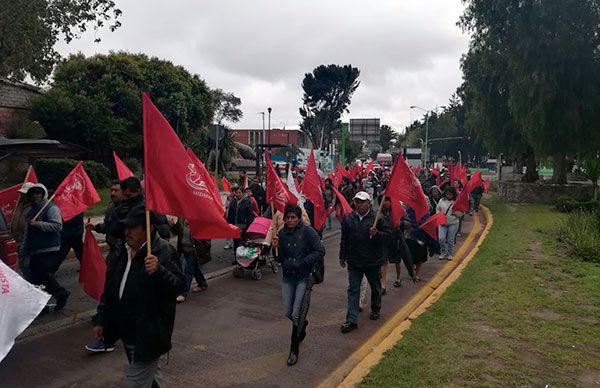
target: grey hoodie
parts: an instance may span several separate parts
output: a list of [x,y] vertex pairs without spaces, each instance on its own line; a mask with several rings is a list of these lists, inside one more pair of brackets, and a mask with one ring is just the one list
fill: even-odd
[[[43,232],[56,232],[60,233],[62,230],[62,215],[60,210],[55,204],[49,204],[47,207],[47,220],[43,221],[38,220],[30,227],[36,228]],[[28,240],[28,228],[25,228],[20,254],[24,257],[28,255],[37,254],[48,252],[60,251],[60,240],[57,244],[39,249],[29,249],[30,243]],[[43,199],[38,206],[34,205],[31,208],[40,208],[46,205],[48,201],[48,192],[46,187],[42,184],[39,183],[32,186],[32,188],[37,187],[43,189],[45,194]]]

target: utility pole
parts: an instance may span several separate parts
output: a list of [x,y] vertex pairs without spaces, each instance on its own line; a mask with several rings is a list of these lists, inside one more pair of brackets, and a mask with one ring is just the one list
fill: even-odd
[[[271,129],[271,116],[272,108],[270,107],[267,108],[268,116],[268,130],[270,133]],[[270,143],[270,141],[267,141],[266,137],[263,142],[266,143]]]

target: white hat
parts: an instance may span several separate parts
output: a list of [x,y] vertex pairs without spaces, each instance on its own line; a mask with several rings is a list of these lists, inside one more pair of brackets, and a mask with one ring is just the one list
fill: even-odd
[[30,188],[31,188],[35,185],[31,182],[25,182],[22,186],[18,191],[19,193],[26,194]]
[[359,191],[358,194],[357,192],[353,198],[354,199],[356,199],[364,201],[371,201],[371,197],[367,192],[363,191]]

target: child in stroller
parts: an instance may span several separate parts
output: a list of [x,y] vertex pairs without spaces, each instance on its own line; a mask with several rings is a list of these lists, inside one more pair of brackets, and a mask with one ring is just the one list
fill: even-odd
[[263,275],[260,269],[268,265],[274,273],[278,273],[278,265],[271,252],[271,247],[270,243],[265,241],[268,232],[271,225],[271,220],[263,217],[257,217],[248,228],[246,232],[246,237],[236,251],[236,256],[237,268],[234,269],[233,274],[234,278],[242,278],[246,271],[251,271],[251,277],[255,280],[261,280]]

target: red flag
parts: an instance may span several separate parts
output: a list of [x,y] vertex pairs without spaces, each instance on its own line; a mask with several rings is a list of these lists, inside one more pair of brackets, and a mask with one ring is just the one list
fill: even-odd
[[434,239],[438,240],[438,235],[437,231],[439,225],[445,225],[446,221],[446,217],[445,213],[437,213],[430,217],[422,224],[418,227],[431,236]]
[[327,215],[321,188],[321,180],[318,174],[316,167],[313,150],[311,148],[302,188],[304,194],[312,203],[314,207],[314,228],[319,231],[325,223]]
[[225,176],[223,176],[221,181],[223,189],[226,192],[231,193],[231,185],[230,183]]
[[83,167],[83,162],[80,161],[76,166],[63,181],[55,191],[53,195],[53,199],[55,203],[60,209],[62,213],[63,221],[68,221],[79,214],[83,212],[101,200],[89,177]]
[[368,177],[368,175],[372,170],[373,172],[374,166],[374,162],[372,159],[371,161],[368,165],[366,169],[365,175],[367,175]]
[[115,163],[118,177],[121,181],[127,178],[134,176],[133,172],[129,169],[125,163],[119,158],[115,151],[113,151],[113,156]]
[[0,191],[0,208],[4,215],[6,222],[10,223],[12,219],[13,213],[16,208],[20,195],[18,191],[23,185],[19,184]]
[[353,178],[350,172],[340,165],[338,164],[336,164],[336,175],[340,174],[340,179],[341,181],[341,177],[346,177],[350,179],[352,179]]
[[463,189],[466,185],[468,180],[467,173],[467,172],[463,165],[459,163],[460,164],[457,164],[454,170],[454,174],[452,184],[457,180],[461,182]]
[[197,169],[202,179],[206,182],[208,182],[209,188],[211,192],[214,204],[221,212],[221,214],[224,214],[225,210],[222,203],[220,193],[216,181],[216,177],[209,174],[204,165],[197,157],[194,153],[191,148],[187,148],[187,153],[189,158],[197,167]]
[[411,170],[403,156],[399,155],[396,161],[395,167],[387,187],[385,194],[393,200],[402,201],[413,209],[418,221],[429,211],[429,205],[419,181],[415,175]]
[[454,204],[452,205],[452,209],[455,211],[464,212],[468,212],[470,208],[469,195],[469,194],[466,188],[465,187],[458,195]]
[[294,195],[290,193],[288,187],[282,182],[273,165],[267,151],[265,149],[266,179],[266,202],[273,205],[275,209],[283,213],[286,205],[289,203],[296,204],[298,199]]
[[337,197],[336,212],[337,217],[340,221],[341,222],[343,218],[349,215],[352,211],[352,209],[350,205],[342,194],[334,187],[333,190]]
[[162,213],[177,216],[188,220],[194,239],[240,238],[240,229],[226,223],[220,208],[216,207],[215,195],[211,189],[211,179],[202,175],[201,166],[191,160],[182,144],[172,128],[160,112],[154,105],[147,93],[143,93],[144,164],[145,170],[146,209]]
[[[3,213],[7,223],[11,222],[14,211],[16,208],[21,194],[17,191],[23,186],[19,184],[0,191],[0,209]],[[33,168],[33,166],[29,166],[26,176],[23,183],[29,182],[34,183],[38,183],[37,177]]]
[[483,182],[484,193],[488,194],[490,187],[490,181],[491,180],[487,179]]
[[391,210],[392,226],[395,228],[399,228],[401,223],[402,218],[406,216],[406,212],[400,201],[392,199],[390,199],[391,201]]
[[466,185],[469,195],[475,188],[483,186],[483,182],[481,173],[479,169],[477,169],[477,171],[472,175],[471,180],[468,181],[467,186]]
[[91,230],[87,230],[85,234],[84,243],[82,252],[81,265],[79,276],[79,282],[85,292],[96,301],[99,302],[104,289],[107,266],[99,245]]

